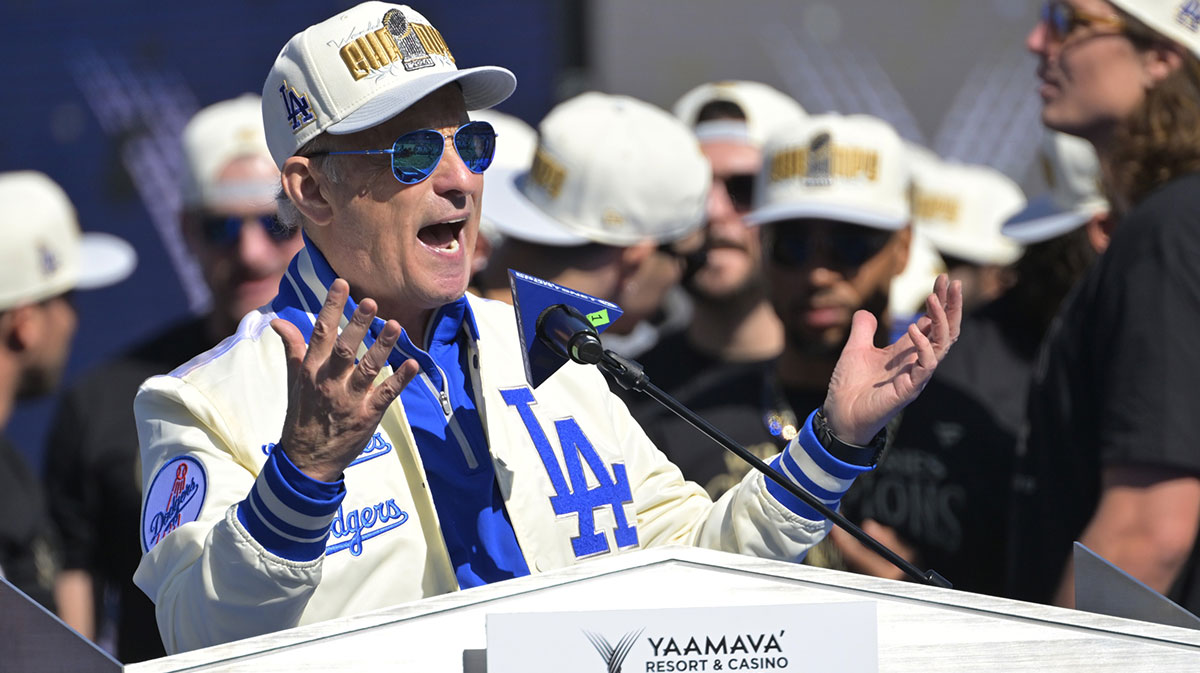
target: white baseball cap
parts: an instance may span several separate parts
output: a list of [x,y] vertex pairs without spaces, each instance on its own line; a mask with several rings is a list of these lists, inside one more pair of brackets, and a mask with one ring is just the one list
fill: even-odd
[[626,247],[647,239],[665,242],[676,240],[698,229],[704,221],[711,169],[691,131],[668,113],[648,103],[629,97],[589,92],[557,105],[539,125],[539,143],[529,170],[489,170],[484,184],[491,183],[484,205],[504,235],[539,244],[562,247],[595,243]]
[[1025,199],[1018,185],[1002,173],[987,166],[945,161],[936,163],[922,163],[916,166],[913,176],[912,207],[914,228],[922,233],[943,256],[951,256],[979,265],[1008,265],[1019,258],[1024,248],[1001,234],[1001,227],[1008,217],[1025,206]]
[[1181,45],[1200,57],[1200,5],[1190,0],[1111,0],[1113,5],[1131,15],[1159,34]]
[[895,130],[883,120],[871,116],[826,114],[810,117],[798,124],[779,127],[764,146],[764,167],[755,180],[755,209],[744,219],[750,224],[761,224],[790,219],[826,219],[888,230],[902,230],[910,220],[909,197],[910,170],[904,145]]
[[324,131],[334,134],[348,134],[370,128],[390,119],[446,84],[458,82],[468,111],[490,107],[506,99],[515,90],[516,77],[508,70],[494,65],[458,70],[453,56],[440,33],[423,16],[408,6],[372,1],[358,5],[297,34],[283,47],[265,81],[262,97],[262,117],[271,154],[279,167],[304,144]]
[[1094,149],[1088,141],[1063,133],[1047,130],[1043,138],[1041,160],[1044,178],[1051,191],[1030,201],[1026,208],[1015,214],[1003,225],[1002,234],[1024,244],[1038,243],[1065,234],[1084,224],[1096,214],[1109,212],[1109,204],[1102,192],[1099,163]]
[[[762,147],[772,130],[781,125],[793,123],[807,114],[802,106],[791,97],[763,83],[740,80],[728,80],[702,84],[686,92],[673,106],[673,114],[694,129],[700,140],[721,140],[739,142],[757,147]],[[698,121],[699,114],[706,105],[718,101],[725,101],[735,104],[745,116],[745,120],[726,119],[706,121]]]
[[[495,155],[486,175],[491,176],[498,172],[527,171],[531,166],[537,143],[537,132],[533,127],[517,117],[494,110],[483,110],[470,113],[471,120],[486,121],[492,125],[497,134]],[[496,185],[501,181],[486,177],[484,181],[483,204],[480,225],[480,233],[494,241],[499,237],[500,233],[492,213],[503,207],[503,203],[493,203],[489,196],[500,188]],[[506,219],[502,213],[498,219]]]
[[136,253],[128,242],[112,234],[98,233],[81,234],[75,210],[65,192],[45,174],[32,171],[0,173],[0,311],[28,303],[35,303],[75,289],[91,289],[114,284],[128,277],[136,265]]
[[279,186],[279,179],[248,183],[243,181],[232,183],[218,180],[220,173],[234,160],[246,157],[260,157],[268,161],[272,161],[263,130],[261,100],[259,95],[247,93],[237,98],[216,103],[201,110],[192,117],[184,128],[181,139],[184,161],[182,200],[185,208],[217,208],[232,202],[261,202],[272,205]]

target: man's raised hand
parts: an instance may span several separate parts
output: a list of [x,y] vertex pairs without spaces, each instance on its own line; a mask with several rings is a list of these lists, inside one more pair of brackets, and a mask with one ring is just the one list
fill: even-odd
[[319,312],[307,347],[298,328],[283,319],[272,320],[271,327],[283,339],[288,373],[288,407],[279,447],[296,466],[312,478],[328,482],[337,480],[345,468],[359,455],[374,433],[387,408],[416,375],[420,368],[414,360],[408,359],[390,376],[376,385],[374,381],[387,363],[387,359],[401,332],[401,326],[394,320],[388,320],[376,341],[356,364],[355,356],[378,309],[373,299],[362,299],[344,330],[339,335],[338,327],[349,293],[346,280],[337,279],[330,286],[326,300]]
[[905,334],[885,348],[876,348],[873,343],[877,322],[871,313],[861,310],[855,313],[850,335],[834,370],[823,408],[831,430],[842,441],[866,446],[878,432],[923,390],[937,366],[958,338],[962,315],[962,291],[960,282],[950,283],[944,273],[935,280],[934,291],[926,299],[926,314],[909,327]]

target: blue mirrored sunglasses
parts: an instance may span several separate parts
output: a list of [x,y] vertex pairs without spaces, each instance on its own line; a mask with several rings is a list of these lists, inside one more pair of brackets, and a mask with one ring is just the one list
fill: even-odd
[[207,244],[216,247],[233,247],[238,242],[243,224],[248,220],[257,220],[264,230],[274,242],[279,243],[292,239],[297,235],[298,229],[286,229],[280,225],[274,215],[262,215],[245,218],[240,216],[222,215],[208,215],[201,218],[201,233],[204,240]]
[[494,157],[496,133],[489,123],[482,121],[472,121],[461,126],[451,135],[446,135],[435,129],[421,129],[402,134],[390,149],[349,151],[318,152],[308,156],[331,155],[371,155],[390,154],[393,174],[400,183],[408,185],[416,184],[428,178],[437,167],[443,155],[446,139],[452,138],[457,153],[469,170],[475,173],[481,173],[489,167]]

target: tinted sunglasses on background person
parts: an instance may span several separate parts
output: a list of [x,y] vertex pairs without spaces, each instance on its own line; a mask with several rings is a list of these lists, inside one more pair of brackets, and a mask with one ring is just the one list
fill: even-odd
[[821,259],[836,268],[857,268],[881,252],[891,239],[894,232],[845,223],[797,220],[773,224],[767,234],[766,241],[772,261],[783,266],[798,268],[808,263],[821,245],[820,249],[826,255]]
[[390,149],[370,150],[317,152],[307,156],[334,155],[372,155],[391,154],[392,173],[400,183],[408,185],[420,183],[431,175],[438,165],[443,155],[446,139],[453,138],[455,148],[466,167],[474,173],[481,173],[489,167],[494,157],[496,133],[489,123],[482,121],[472,121],[461,126],[451,135],[446,135],[435,129],[421,129],[402,134]]
[[1111,28],[1118,32],[1122,31],[1127,25],[1121,17],[1114,15],[1102,15],[1080,10],[1062,0],[1053,0],[1043,5],[1041,10],[1040,19],[1046,25],[1049,34],[1055,41],[1062,42],[1077,26],[1101,26]]
[[200,218],[202,237],[206,244],[215,247],[231,248],[238,243],[244,222],[248,219],[253,219],[257,220],[271,239],[277,244],[290,240],[296,236],[299,229],[285,229],[277,220],[276,215],[268,214],[249,217],[226,215],[207,215]]
[[723,183],[735,210],[742,212],[748,212],[752,208],[755,174],[734,174],[719,178]]

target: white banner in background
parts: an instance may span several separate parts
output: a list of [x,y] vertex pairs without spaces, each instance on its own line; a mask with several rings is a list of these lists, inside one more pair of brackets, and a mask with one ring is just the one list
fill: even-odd
[[874,604],[869,602],[582,612],[496,614],[487,615],[487,669],[489,673],[620,673],[732,672],[741,671],[836,671],[840,673],[878,673],[877,621]]

